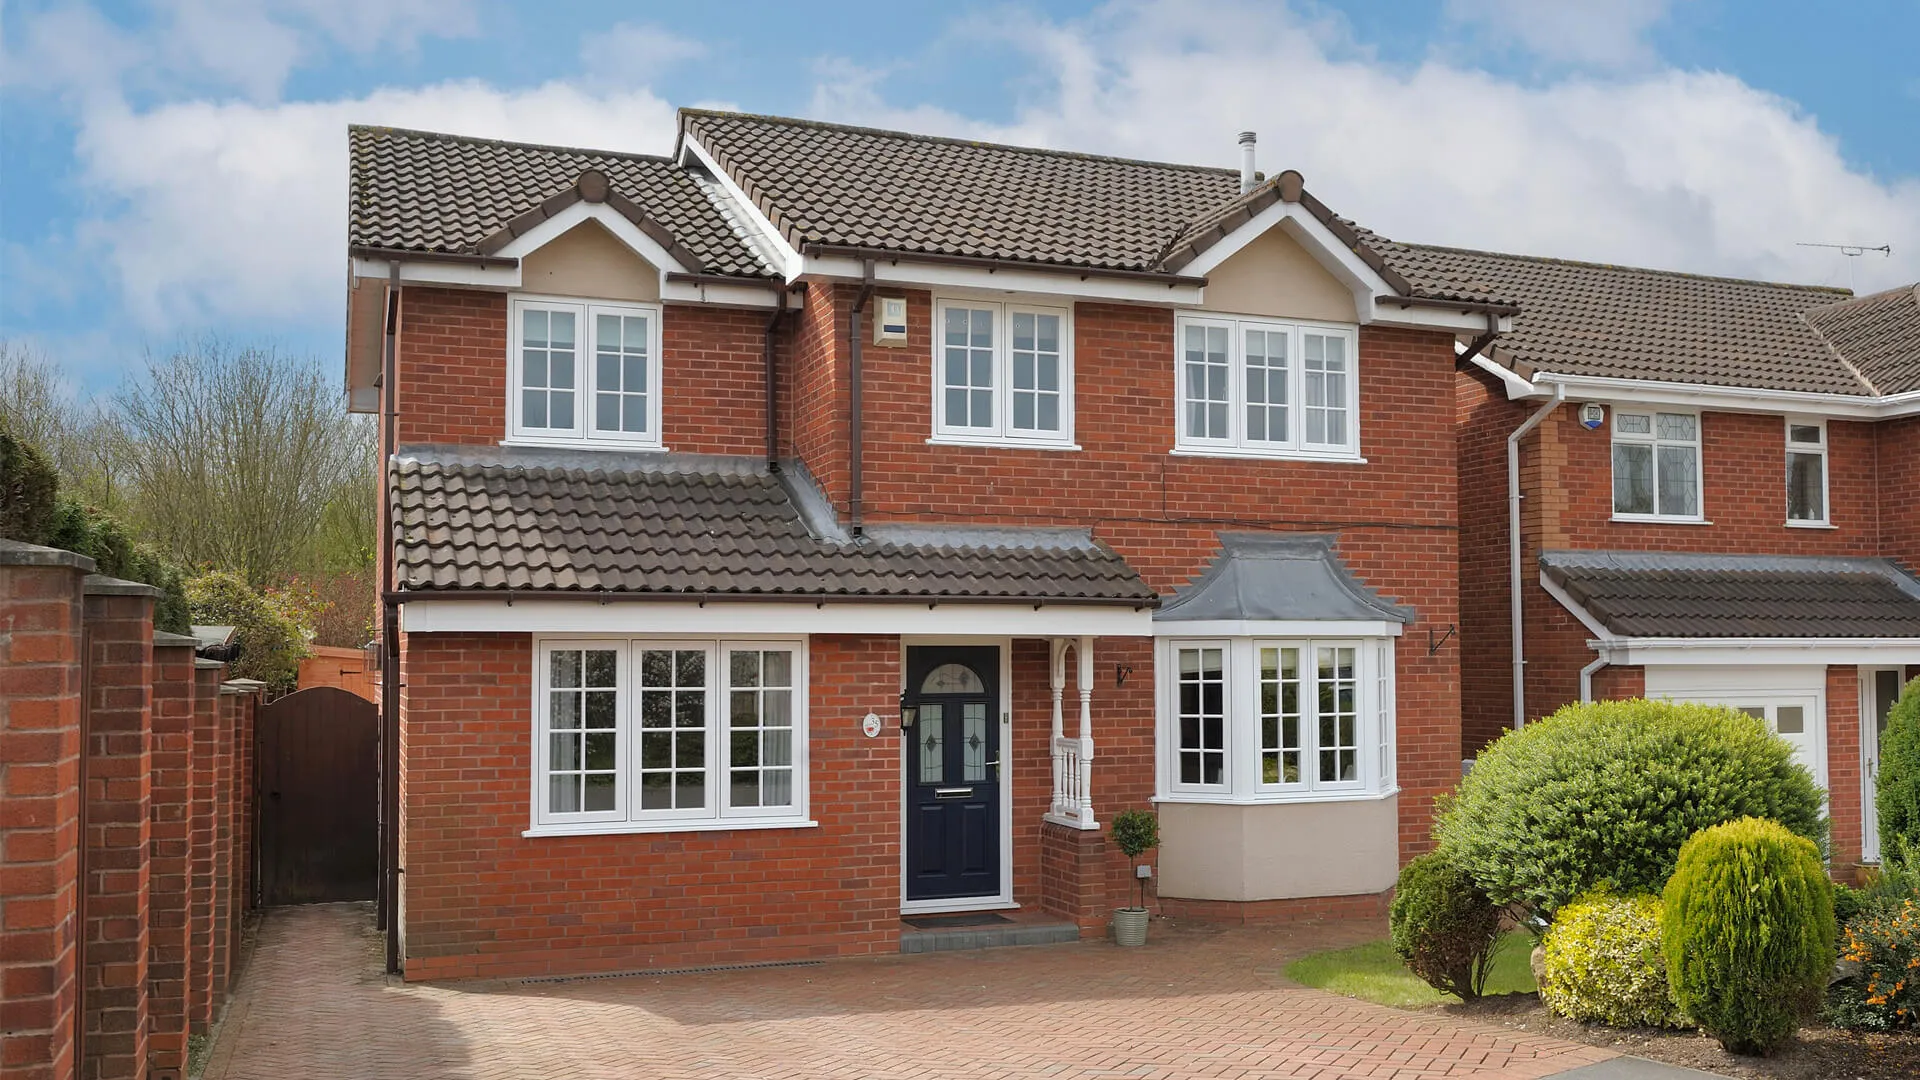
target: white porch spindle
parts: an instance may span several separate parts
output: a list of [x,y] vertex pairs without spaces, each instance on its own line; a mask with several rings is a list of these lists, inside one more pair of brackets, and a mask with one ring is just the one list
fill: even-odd
[[[1047,820],[1084,830],[1099,828],[1091,807],[1091,763],[1093,756],[1093,741],[1091,735],[1091,706],[1093,671],[1091,637],[1077,639],[1053,639],[1050,643],[1051,662],[1050,685],[1053,707],[1051,748],[1054,784]],[[1076,653],[1080,709],[1079,735],[1074,738],[1065,736],[1063,710],[1067,652],[1070,648]]]

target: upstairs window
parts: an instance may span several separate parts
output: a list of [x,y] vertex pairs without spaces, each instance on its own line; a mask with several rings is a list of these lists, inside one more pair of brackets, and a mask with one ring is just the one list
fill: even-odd
[[1067,310],[1006,303],[954,299],[935,304],[933,438],[938,441],[1065,447],[1072,445],[1072,385],[1070,316]]
[[1352,330],[1266,320],[1184,316],[1176,320],[1177,452],[1267,456],[1304,456],[1353,459],[1359,456],[1359,410],[1356,336]]
[[1829,521],[1826,428],[1823,422],[1797,422],[1789,417],[1786,426],[1786,474],[1788,523],[1800,525],[1825,525]]
[[1693,413],[1616,411],[1613,424],[1612,451],[1614,517],[1631,519],[1700,521],[1701,517],[1701,453],[1699,416]]
[[617,445],[650,450],[661,446],[660,311],[656,306],[515,299],[510,306],[509,407],[509,441],[553,445]]

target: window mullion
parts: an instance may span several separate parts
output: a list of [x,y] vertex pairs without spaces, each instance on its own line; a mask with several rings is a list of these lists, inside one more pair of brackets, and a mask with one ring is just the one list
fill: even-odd
[[1016,437],[1012,422],[1014,385],[1013,374],[1011,321],[1013,314],[1011,306],[1004,304],[988,305],[995,310],[993,336],[995,380],[994,392],[995,432],[998,437],[1004,439]]

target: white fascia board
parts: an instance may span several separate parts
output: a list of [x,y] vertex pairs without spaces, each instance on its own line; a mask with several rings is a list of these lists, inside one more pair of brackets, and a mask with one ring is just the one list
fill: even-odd
[[[1488,358],[1483,354],[1476,354],[1469,362],[1499,379],[1505,387],[1509,401],[1546,396],[1531,383],[1508,368]],[[1457,343],[1456,353],[1464,351],[1466,345]]]
[[[669,303],[693,303],[720,306],[771,309],[778,306],[778,295],[771,287],[743,284],[663,281],[661,288],[661,301]],[[803,305],[799,297],[789,299],[788,307],[795,310]]]
[[1380,295],[1394,295],[1395,291],[1375,270],[1349,249],[1323,224],[1300,204],[1277,201],[1228,234],[1181,269],[1180,273],[1204,277],[1273,227],[1280,226],[1325,269],[1353,289],[1357,300]]
[[779,257],[781,273],[789,284],[803,273],[801,254],[788,243],[781,232],[705,149],[694,136],[688,135],[683,141],[683,145],[712,174],[735,203],[743,218],[752,224],[763,240]]
[[1536,576],[1542,589],[1578,620],[1602,642],[1611,642],[1617,640],[1615,635],[1596,619],[1559,586],[1548,578],[1543,572]]
[[[980,268],[941,263],[915,263],[909,253],[874,258],[874,279],[877,284],[948,290],[961,290],[995,295],[1016,294],[1055,297],[1065,300],[1103,300],[1173,306],[1198,306],[1203,289],[1193,285],[1102,276],[1095,272],[1057,272]],[[853,281],[862,280],[864,260],[838,255],[804,257],[803,274]]]
[[1371,638],[1401,636],[1404,628],[1398,621],[1385,620],[1158,620],[1153,622],[1153,635],[1157,638],[1209,638],[1232,637],[1274,638]]
[[1152,636],[1151,610],[1119,606],[888,603],[722,602],[596,602],[592,600],[516,599],[421,599],[402,605],[402,630],[407,633],[499,632],[545,634],[801,634],[1059,636]]
[[604,203],[591,203],[583,200],[576,202],[538,224],[495,253],[496,258],[523,258],[588,220],[596,221],[662,274],[662,285],[667,272],[684,272],[688,270],[663,247],[618,211]]
[[1745,639],[1703,638],[1619,638],[1589,642],[1609,664],[1620,666],[1685,666],[1900,665],[1920,664],[1920,638],[1757,638]]
[[[400,261],[400,284],[438,285],[499,290],[512,290],[521,287],[521,272],[519,266],[487,268],[475,265],[437,261],[407,261],[403,257]],[[355,277],[389,280],[390,261],[386,259],[369,259],[353,257],[352,272]]]
[[1813,415],[1846,419],[1878,419],[1920,411],[1920,394],[1912,401],[1899,400],[1905,412],[1891,413],[1888,408],[1897,399],[1752,388],[1724,387],[1659,381],[1571,375],[1541,372],[1532,379],[1536,396],[1549,392],[1544,387],[1566,386],[1568,400],[1586,400],[1788,415]]
[[[1483,311],[1424,305],[1403,305],[1392,303],[1390,295],[1385,302],[1374,301],[1371,325],[1444,330],[1478,335],[1487,329],[1487,314]],[[1511,316],[1502,315],[1497,317],[1495,327],[1500,333],[1512,330]]]

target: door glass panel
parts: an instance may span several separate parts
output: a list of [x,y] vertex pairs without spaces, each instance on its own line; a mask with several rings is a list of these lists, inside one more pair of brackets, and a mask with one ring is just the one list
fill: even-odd
[[1781,735],[1801,735],[1804,730],[1804,708],[1800,706],[1783,706],[1778,707],[1776,714],[1776,730]]
[[963,780],[968,783],[981,782],[987,779],[987,763],[990,741],[986,721],[986,705],[982,702],[967,702],[962,704],[963,714]]
[[934,668],[924,679],[921,689],[921,694],[982,694],[986,692],[983,681],[972,669],[960,663],[947,663]]
[[928,703],[920,706],[920,717],[916,729],[916,744],[919,749],[919,779],[922,784],[937,784],[944,783],[945,720],[943,704]]
[[1875,714],[1877,731],[1884,733],[1887,725],[1889,713],[1898,700],[1902,688],[1899,670],[1883,670],[1875,673]]

